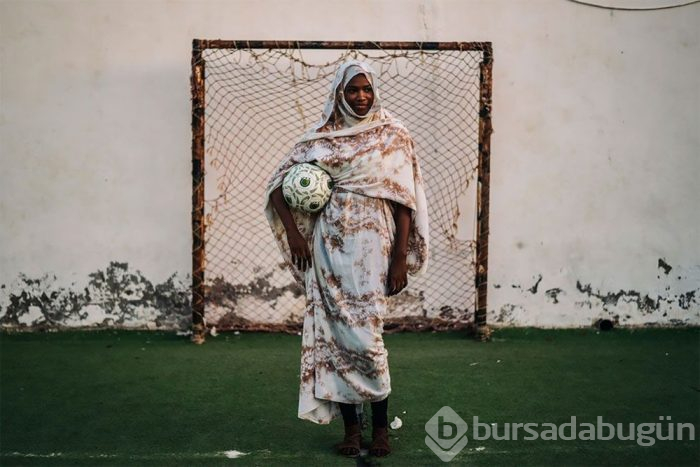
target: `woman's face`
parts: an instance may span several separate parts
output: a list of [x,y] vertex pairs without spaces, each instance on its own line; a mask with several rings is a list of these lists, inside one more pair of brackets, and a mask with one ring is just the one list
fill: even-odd
[[374,94],[371,85],[364,74],[358,74],[350,80],[344,90],[345,100],[355,113],[361,116],[366,115],[373,104],[374,100]]

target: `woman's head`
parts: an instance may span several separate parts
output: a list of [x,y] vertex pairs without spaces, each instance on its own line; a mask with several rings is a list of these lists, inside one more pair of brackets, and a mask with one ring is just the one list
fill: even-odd
[[339,66],[330,87],[320,121],[312,126],[302,137],[300,141],[305,141],[337,132],[341,132],[345,135],[355,134],[368,129],[387,124],[394,121],[390,114],[383,109],[379,91],[379,77],[372,67],[366,62],[355,60],[349,60]]
[[378,93],[376,88],[377,80],[376,74],[369,64],[356,60],[352,60],[342,65],[338,70],[334,83],[336,83],[336,107],[346,126],[353,126],[371,117],[380,109]]
[[[358,116],[365,116],[373,106],[374,102],[374,92],[371,80],[371,75],[358,66],[353,66],[346,70],[346,77],[343,81],[343,89],[342,96],[352,111]],[[347,76],[350,76],[349,80]]]

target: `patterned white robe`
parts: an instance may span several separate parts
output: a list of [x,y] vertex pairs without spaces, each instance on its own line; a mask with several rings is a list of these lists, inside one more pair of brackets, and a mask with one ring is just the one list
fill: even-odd
[[[354,403],[383,400],[391,391],[388,356],[382,337],[388,290],[387,277],[395,237],[394,202],[411,208],[407,263],[410,275],[425,271],[428,254],[428,225],[427,208],[421,172],[409,133],[396,119],[387,124],[378,126],[355,135],[316,139],[298,143],[277,168],[267,187],[265,213],[284,258],[296,279],[305,289],[307,301],[303,327],[298,417],[325,425],[341,414],[337,402]],[[269,199],[271,193],[282,184],[284,176],[294,164],[311,161],[327,171],[335,183],[329,203],[315,216],[295,210],[291,211],[302,235],[307,239],[312,256],[312,266],[303,273],[292,264],[284,227]]]

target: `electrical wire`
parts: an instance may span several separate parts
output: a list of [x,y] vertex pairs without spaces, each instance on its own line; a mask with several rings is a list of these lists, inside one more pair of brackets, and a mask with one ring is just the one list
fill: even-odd
[[700,0],[692,0],[681,4],[669,5],[654,7],[643,7],[639,8],[629,7],[625,7],[607,6],[594,3],[588,2],[581,0],[567,0],[571,2],[592,7],[611,10],[636,11],[647,11],[668,9],[681,7],[690,5],[695,4],[700,2]]

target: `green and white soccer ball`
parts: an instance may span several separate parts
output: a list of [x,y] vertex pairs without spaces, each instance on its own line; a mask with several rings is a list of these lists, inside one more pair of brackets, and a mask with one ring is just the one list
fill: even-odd
[[315,213],[321,210],[330,198],[333,185],[333,181],[327,172],[314,164],[306,163],[301,163],[292,167],[285,176],[282,187],[284,198],[288,205],[292,208],[300,210],[309,213]]

